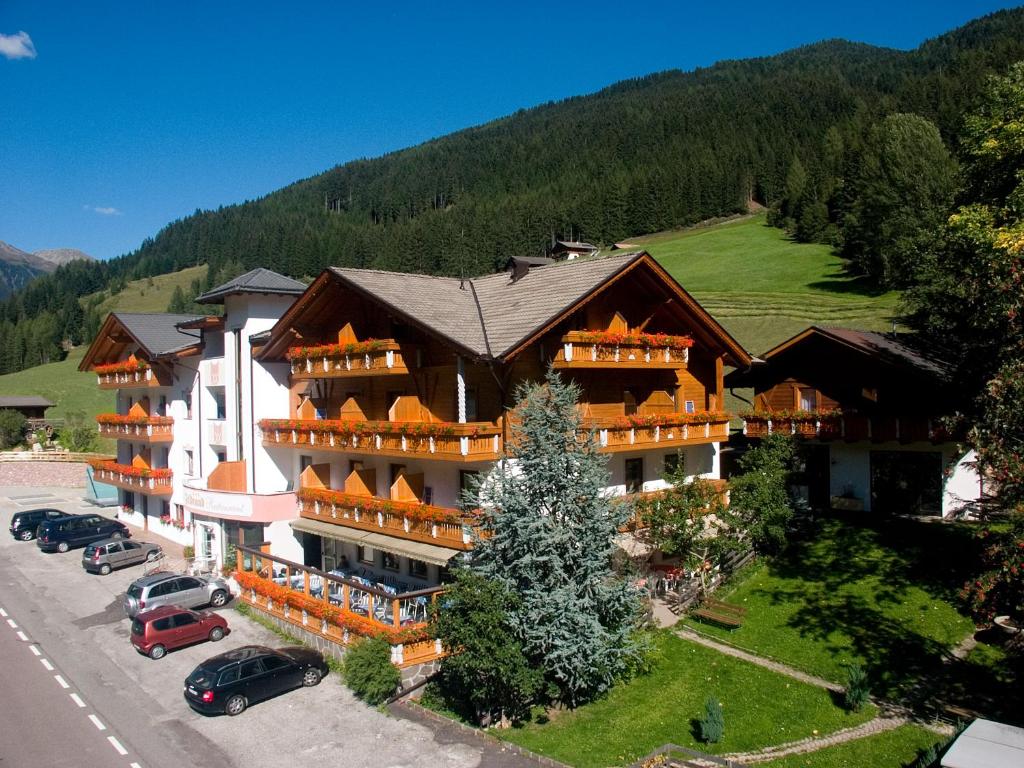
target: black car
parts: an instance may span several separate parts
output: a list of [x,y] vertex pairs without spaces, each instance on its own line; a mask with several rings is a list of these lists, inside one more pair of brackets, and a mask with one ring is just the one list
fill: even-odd
[[224,713],[233,716],[240,714],[251,704],[303,686],[316,686],[329,670],[321,653],[302,647],[288,647],[275,650],[261,646],[245,646],[205,660],[189,675],[184,684],[184,697],[191,707],[204,714]]
[[123,523],[94,514],[85,514],[44,521],[39,526],[37,532],[37,545],[41,550],[49,552],[56,551],[65,552],[74,547],[84,546],[93,542],[109,538],[117,539],[130,537],[130,531]]
[[17,512],[13,516],[9,528],[11,534],[17,539],[28,541],[35,538],[37,527],[44,521],[70,517],[70,513],[55,509],[44,508]]

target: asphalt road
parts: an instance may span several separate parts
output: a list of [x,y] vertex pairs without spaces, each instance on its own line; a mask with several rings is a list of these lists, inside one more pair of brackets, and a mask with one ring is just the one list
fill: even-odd
[[[464,768],[490,767],[517,768],[537,763],[454,729],[395,717],[361,704],[333,674],[315,688],[297,690],[251,707],[239,717],[206,717],[192,711],[182,699],[182,683],[191,670],[205,658],[248,643],[281,646],[279,638],[229,607],[223,610],[232,634],[217,644],[203,643],[173,652],[157,662],[139,655],[129,643],[129,624],[121,608],[122,593],[143,568],[134,566],[105,576],[87,574],[80,566],[81,549],[64,554],[43,554],[33,542],[14,541],[7,531],[13,510],[51,505],[76,514],[86,511],[69,490],[50,489],[61,498],[45,498],[46,490],[0,488],[0,605],[9,616],[0,616],[0,768],[114,767],[129,768],[249,768],[254,765],[323,768],[329,766]],[[86,705],[82,708],[70,697],[73,692]],[[92,715],[105,727],[102,731],[88,716]],[[54,676],[59,674],[67,689]]]

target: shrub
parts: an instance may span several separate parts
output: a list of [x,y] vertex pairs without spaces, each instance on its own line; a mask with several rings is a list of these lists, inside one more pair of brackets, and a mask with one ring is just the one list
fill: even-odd
[[388,641],[378,638],[366,638],[354,643],[346,652],[342,661],[342,675],[346,684],[357,697],[372,705],[382,704],[396,692],[400,682],[400,674],[397,668],[391,664],[391,649]]
[[939,745],[933,744],[919,756],[914,764],[914,768],[931,768],[938,764],[939,752]]
[[859,664],[851,664],[848,668],[848,676],[844,699],[844,706],[851,711],[859,711],[868,701],[870,694],[870,689],[867,674]]
[[191,545],[185,545],[183,548],[183,557],[186,559],[191,559],[194,557],[195,553],[194,547]]
[[87,423],[83,412],[70,412],[66,414],[65,425],[59,432],[59,441],[62,446],[69,451],[86,453],[95,451],[98,443],[98,433],[94,425]]
[[13,410],[0,410],[0,447],[5,449],[15,446],[23,440],[26,427],[26,419],[20,412]]
[[721,703],[713,697],[708,697],[705,703],[705,712],[703,716],[698,722],[700,739],[707,743],[718,743],[724,735],[724,715]]

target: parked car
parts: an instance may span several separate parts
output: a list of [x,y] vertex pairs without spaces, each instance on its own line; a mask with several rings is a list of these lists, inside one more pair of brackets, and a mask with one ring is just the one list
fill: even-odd
[[211,658],[201,663],[187,678],[184,685],[184,697],[191,707],[205,714],[224,713],[233,716],[240,714],[251,704],[303,686],[309,687],[317,685],[328,672],[327,664],[320,653],[305,647],[288,647],[275,650],[260,646],[245,646]]
[[94,514],[87,514],[42,521],[37,530],[37,546],[42,550],[48,552],[57,551],[63,553],[74,547],[84,546],[90,543],[106,539],[130,538],[131,534],[127,526],[120,522]]
[[132,619],[141,611],[167,605],[175,605],[188,608],[195,608],[208,605],[220,607],[226,604],[230,596],[229,586],[226,581],[218,577],[207,577],[191,576],[174,573],[154,573],[135,580],[128,588],[123,604],[126,615]]
[[103,575],[109,574],[113,569],[137,564],[154,560],[162,553],[160,545],[114,538],[95,542],[86,546],[82,556],[82,566],[86,571]]
[[160,659],[169,651],[180,647],[208,640],[215,643],[231,632],[226,619],[215,613],[207,611],[194,611],[174,606],[163,606],[138,613],[132,621],[131,636],[132,645],[141,653],[153,659]]
[[12,517],[9,529],[12,536],[23,541],[29,541],[36,537],[37,528],[43,521],[69,517],[70,513],[55,509],[43,508],[16,512]]

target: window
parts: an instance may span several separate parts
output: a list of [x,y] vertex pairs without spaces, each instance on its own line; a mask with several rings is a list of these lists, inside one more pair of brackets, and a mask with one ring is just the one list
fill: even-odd
[[225,541],[229,547],[240,545],[258,547],[264,540],[264,525],[257,523],[242,523],[235,521],[224,520],[223,524]]
[[639,458],[625,459],[625,483],[627,493],[635,493],[642,490],[643,482],[643,459]]
[[194,454],[192,450],[187,449],[184,450],[185,464],[185,471],[187,476],[194,476]]
[[308,455],[299,455],[299,470],[300,474],[307,468],[312,465],[313,461],[312,457]]
[[395,571],[399,571],[399,560],[398,556],[390,552],[385,551],[382,552],[383,560],[383,567],[388,570]]
[[427,579],[428,572],[427,571],[427,564],[421,560],[410,559],[409,562],[410,575],[417,578],[423,579]]
[[170,521],[170,512],[171,514],[170,503],[167,501],[161,501],[161,517],[169,521]]
[[180,504],[174,504],[174,519],[183,526],[185,519],[184,506]]
[[427,505],[431,505],[433,501],[433,490],[431,486],[425,486],[423,490],[423,495],[422,502]]
[[375,563],[374,554],[375,554],[373,548],[366,546],[357,546],[357,559],[363,563],[372,565]]
[[110,543],[105,548],[107,554],[111,554],[116,553],[122,551],[121,543]]
[[123,541],[121,544],[125,551],[132,551],[141,549],[141,545],[135,542],[129,541]]
[[150,589],[149,596],[153,598],[170,594],[174,592],[179,591],[178,587],[179,579],[169,579],[169,580],[155,585]]
[[197,623],[196,617],[189,613],[180,613],[175,616],[175,627],[185,627]]
[[235,666],[221,673],[218,682],[218,686],[224,686],[231,683],[237,682],[239,678],[239,666]]
[[215,419],[222,420],[226,418],[226,401],[224,392],[220,390],[216,390],[212,392],[215,403]]
[[465,393],[465,400],[466,422],[474,422],[478,420],[478,401],[477,390],[474,388],[466,388]]
[[459,477],[460,499],[467,494],[475,494],[478,490],[479,472],[474,470],[459,470]]
[[182,577],[177,580],[177,589],[174,591],[180,591],[200,588],[203,586],[201,582],[192,577]]
[[193,419],[192,402],[192,395],[191,391],[182,390],[182,399],[185,404],[186,412],[185,419]]
[[266,672],[272,672],[284,669],[290,666],[289,662],[279,657],[273,656],[266,656],[261,659],[263,667]]
[[635,393],[631,390],[625,389],[622,396],[624,405],[624,413],[628,416],[637,414],[637,399]]
[[166,395],[160,395],[157,408],[157,415],[162,416],[167,416],[167,399]]
[[153,622],[154,628],[159,631],[165,631],[171,629],[171,617],[166,617],[157,620]]
[[258,659],[248,661],[244,662],[239,665],[239,679],[243,679],[255,676],[261,673],[262,670]]
[[812,411],[816,409],[816,389],[805,387],[799,389],[799,410]]
[[123,492],[123,506],[129,510],[134,511],[135,505],[135,498],[133,492]]
[[686,400],[684,405],[686,413],[691,414],[695,413],[695,404],[693,400]]
[[226,451],[217,451],[215,455],[218,463],[223,463],[227,461],[227,456]]

